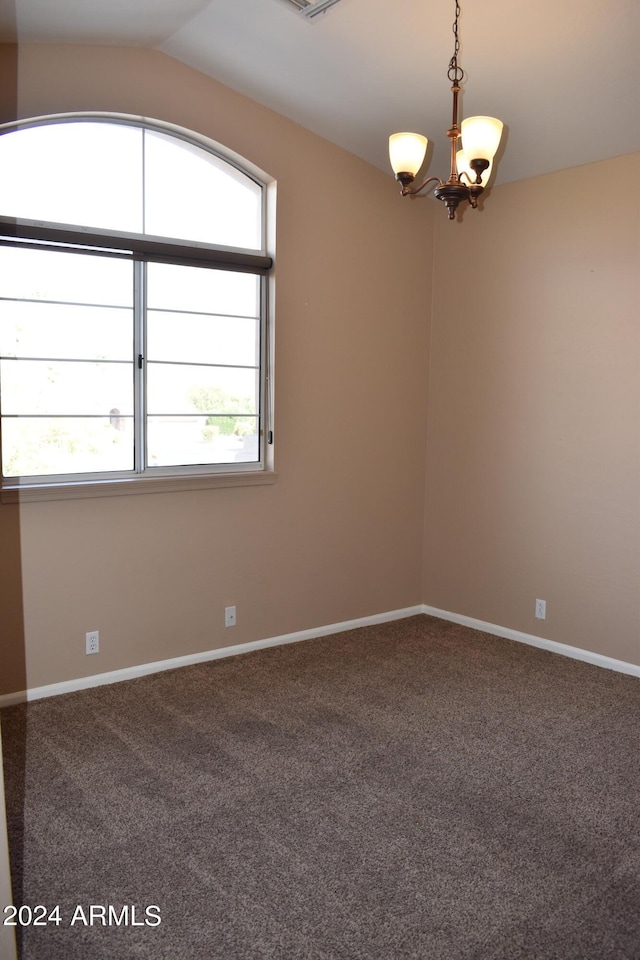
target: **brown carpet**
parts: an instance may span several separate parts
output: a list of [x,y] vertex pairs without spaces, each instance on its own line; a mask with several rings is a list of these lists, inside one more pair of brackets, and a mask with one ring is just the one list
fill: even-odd
[[[60,908],[61,923],[23,929],[22,960],[526,960],[627,960],[640,958],[640,680],[421,616],[6,709],[2,718],[16,903]],[[91,904],[113,909],[111,926],[83,924]],[[145,925],[145,907],[158,906],[162,923]]]

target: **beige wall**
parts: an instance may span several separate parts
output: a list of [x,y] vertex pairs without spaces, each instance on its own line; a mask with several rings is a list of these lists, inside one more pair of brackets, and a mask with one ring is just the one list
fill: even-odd
[[[275,486],[0,506],[0,538],[5,575],[0,583],[0,606],[6,618],[0,694],[415,605],[421,601],[428,333],[433,227],[431,203],[402,203],[390,178],[342,150],[163,55],[134,49],[32,46],[19,48],[17,102],[19,117],[83,110],[120,111],[172,122],[207,135],[255,163],[277,181],[276,382],[276,482]],[[84,632],[100,629],[101,654],[87,659],[84,651]],[[238,626],[224,630],[223,608],[237,604]]]
[[[496,188],[481,214],[466,213],[464,229],[437,219],[429,407],[424,598],[425,603],[640,665],[640,301],[639,156],[629,156]],[[547,599],[547,621],[534,620],[534,599]]]

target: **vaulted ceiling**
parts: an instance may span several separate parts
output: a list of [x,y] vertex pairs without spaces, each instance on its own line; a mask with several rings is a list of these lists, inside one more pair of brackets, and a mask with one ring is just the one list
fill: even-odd
[[[426,133],[432,146],[430,171],[446,179],[449,170],[446,131],[451,122],[451,99],[447,68],[453,49],[454,0],[342,0],[314,19],[305,18],[289,0],[3,0],[0,10],[1,41],[92,43],[156,48],[277,111],[387,171],[387,135],[400,129]],[[496,182],[507,182],[640,150],[640,4],[635,0],[540,0],[535,3],[515,3],[511,0],[461,0],[459,62],[466,74],[462,97],[462,115],[486,114],[502,118],[507,131],[497,167]],[[614,203],[619,201],[617,185],[605,184]]]

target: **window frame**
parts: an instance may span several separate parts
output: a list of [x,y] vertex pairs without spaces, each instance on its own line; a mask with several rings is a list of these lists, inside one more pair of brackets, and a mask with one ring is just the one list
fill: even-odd
[[[267,237],[273,233],[269,200],[270,186],[266,177],[219,145],[203,137],[173,126],[120,115],[92,114],[71,114],[0,125],[0,135],[33,126],[55,123],[87,121],[130,125],[171,136],[205,151],[257,183],[261,189],[261,250],[253,250],[193,241],[17,218],[0,215],[0,243],[28,248],[62,250],[80,254],[108,256],[132,261],[134,271],[146,269],[145,263],[163,263],[253,274],[260,280],[259,406],[258,413],[259,460],[236,463],[205,464],[158,467],[146,464],[142,472],[124,471],[14,477],[0,476],[0,500],[4,503],[34,500],[97,497],[273,483],[276,477],[273,467],[273,342],[270,308],[272,304],[271,276],[274,258],[267,252]],[[144,430],[138,410],[134,427],[137,444]],[[146,310],[142,310],[141,330],[146,330]],[[137,347],[131,361],[135,367]]]

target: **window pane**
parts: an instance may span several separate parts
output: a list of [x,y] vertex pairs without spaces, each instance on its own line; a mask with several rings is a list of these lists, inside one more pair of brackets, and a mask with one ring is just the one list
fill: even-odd
[[262,188],[243,173],[198,146],[158,132],[146,130],[145,135],[145,230],[147,234],[257,250],[261,249],[261,216]]
[[0,136],[0,205],[3,215],[128,232],[143,233],[142,174],[142,130],[134,126],[104,122],[77,121],[47,124],[11,131]]
[[132,314],[130,310],[99,307],[17,301],[0,301],[0,356],[7,357],[129,360],[133,357]]
[[110,257],[86,255],[81,253],[52,251],[45,248],[37,250],[0,246],[0,275],[2,279],[1,294],[3,298],[105,305],[110,306],[131,306],[133,299],[133,266],[131,261]]
[[147,446],[150,466],[246,462],[259,460],[258,434],[260,337],[260,280],[256,275],[152,263],[147,265]]
[[255,318],[259,316],[259,301],[260,281],[256,275],[194,267],[151,263],[147,267],[147,304],[149,309],[157,309],[215,314],[226,316],[245,316]]
[[130,261],[70,252],[0,247],[0,273],[3,295],[12,299],[0,299],[0,382],[2,414],[3,472],[8,476],[133,470],[133,265]]
[[257,371],[250,369],[208,367],[191,365],[153,364],[147,365],[147,401],[149,414],[185,415],[192,414],[256,414],[258,409]]
[[212,418],[192,416],[188,417],[150,417],[148,421],[148,460],[150,466],[168,466],[255,462],[259,460],[258,423],[256,417],[232,417]]
[[149,360],[213,363],[224,365],[258,366],[259,361],[259,321],[254,318],[233,318],[208,315],[149,311],[147,333],[147,356]]
[[100,416],[112,416],[114,410],[125,416],[133,415],[133,363],[68,362],[56,360],[23,360],[5,359],[0,362],[0,384],[2,392],[2,417],[26,415],[70,416],[75,415]]
[[230,463],[258,459],[258,371],[185,365],[149,364],[147,369],[148,379],[148,407],[149,411],[147,441],[150,466],[210,463]]
[[2,424],[3,474],[8,477],[49,475],[92,472],[117,471],[129,471],[133,469],[133,429],[131,419],[102,417],[104,418],[36,418],[22,419],[4,418]]

